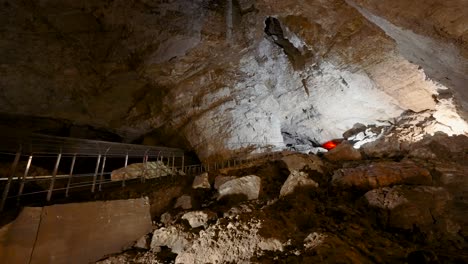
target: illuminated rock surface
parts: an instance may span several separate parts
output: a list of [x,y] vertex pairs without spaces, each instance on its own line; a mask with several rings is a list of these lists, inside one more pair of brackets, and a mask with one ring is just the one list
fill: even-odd
[[[0,112],[28,117],[42,117],[69,122],[69,126],[89,126],[115,133],[127,142],[142,137],[155,144],[166,144],[193,149],[202,160],[224,158],[237,154],[285,148],[288,144],[304,151],[333,138],[338,138],[356,123],[381,124],[396,118],[404,111],[435,110],[434,116],[443,126],[458,116],[448,101],[454,93],[459,106],[466,106],[466,92],[460,85],[467,82],[465,18],[461,0],[444,2],[441,8],[426,20],[430,8],[420,8],[418,4],[404,1],[378,6],[375,1],[356,1],[360,11],[342,1],[238,1],[231,10],[226,2],[194,1],[144,1],[133,4],[123,1],[68,1],[17,2],[3,4],[0,36],[0,88]],[[18,122],[13,125],[40,131],[46,128],[59,134],[58,124]],[[466,122],[457,119],[458,127],[448,124],[443,132],[466,133]],[[424,20],[423,24],[414,25],[417,19]],[[458,10],[456,17],[449,14],[454,10]],[[387,6],[392,11],[384,15]]]
[[[232,196],[218,201],[214,189],[194,190],[187,186],[184,192],[204,191],[195,198],[202,207],[191,211],[171,209],[171,221],[156,221],[152,249],[144,251],[132,249],[106,259],[102,263],[134,262],[139,263],[205,263],[209,262],[228,263],[276,263],[283,260],[293,263],[333,263],[343,261],[347,263],[395,263],[399,262],[414,263],[421,257],[428,257],[440,263],[465,263],[468,259],[466,255],[468,231],[468,224],[466,215],[468,179],[467,174],[468,137],[437,134],[407,145],[410,151],[401,151],[399,157],[392,160],[364,156],[360,161],[331,161],[311,155],[311,160],[321,160],[320,172],[305,165],[298,171],[286,169],[284,160],[296,158],[300,164],[304,155],[285,152],[271,159],[260,159],[249,166],[240,165],[230,168],[228,174],[238,177],[233,182],[253,173],[262,181],[258,197],[253,200]],[[432,154],[421,157],[413,156],[412,151],[422,150]],[[210,212],[215,217],[210,221],[206,218]],[[219,170],[209,176],[220,175]]]

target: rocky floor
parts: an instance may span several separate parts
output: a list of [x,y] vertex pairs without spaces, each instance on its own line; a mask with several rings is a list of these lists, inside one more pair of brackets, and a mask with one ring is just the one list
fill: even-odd
[[[346,142],[322,156],[288,153],[283,153],[277,158],[260,160],[256,162],[197,176],[191,187],[184,188],[179,198],[165,199],[164,214],[154,214],[154,231],[137,241],[134,247],[119,254],[104,259],[99,263],[468,263],[467,225],[468,213],[468,138],[464,136],[450,137],[438,134],[415,143],[396,148],[390,146],[398,143],[387,139],[365,145],[358,151]],[[170,183],[163,188],[172,188]]]

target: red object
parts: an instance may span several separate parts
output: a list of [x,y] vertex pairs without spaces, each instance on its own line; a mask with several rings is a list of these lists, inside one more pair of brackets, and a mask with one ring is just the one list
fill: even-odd
[[328,150],[334,149],[338,144],[337,142],[333,141],[327,141],[329,142],[324,142],[326,143],[322,144],[322,147]]

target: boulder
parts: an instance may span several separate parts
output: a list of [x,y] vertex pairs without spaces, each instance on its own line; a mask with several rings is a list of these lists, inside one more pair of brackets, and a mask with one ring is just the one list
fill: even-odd
[[280,197],[283,197],[294,192],[295,187],[305,187],[309,186],[314,187],[318,187],[318,183],[309,178],[307,173],[297,171],[293,170],[281,188],[280,193]]
[[371,142],[363,145],[359,148],[365,156],[369,158],[377,158],[398,157],[407,153],[410,143],[400,141],[395,137],[383,137]]
[[364,132],[367,128],[367,126],[361,123],[355,123],[352,128],[348,130],[343,133],[343,138],[347,139],[351,137]]
[[214,187],[217,191],[219,187],[220,186],[226,182],[232,180],[236,178],[235,176],[218,176],[215,178]]
[[163,213],[160,218],[160,222],[166,226],[167,226],[171,225],[173,221],[172,217],[170,213],[166,212],[167,213]]
[[345,141],[340,144],[335,148],[324,154],[325,158],[331,161],[350,161],[361,160],[362,158],[360,151],[354,148],[353,145],[348,142]]
[[30,208],[26,207],[14,222],[0,229],[0,263],[93,263],[107,255],[118,253],[124,249],[133,246],[137,240],[152,230],[149,201],[145,198],[138,199],[102,201],[79,203],[58,204],[44,207]]
[[465,149],[468,149],[468,137],[460,135],[458,136],[449,136],[443,133],[437,133],[433,136],[425,136],[422,140],[411,145],[411,149],[409,153],[411,157],[428,160],[429,159],[443,161],[455,162],[460,164],[465,165],[468,158],[468,154]]
[[182,195],[184,196],[179,197],[176,202],[174,206],[174,208],[182,208],[183,210],[187,210],[192,208],[192,200],[191,196],[187,195]]
[[307,250],[311,250],[322,244],[327,236],[324,234],[322,234],[315,232],[311,233],[304,239],[304,248]]
[[403,184],[418,185],[432,185],[432,178],[430,173],[427,169],[418,167],[416,164],[410,161],[398,162],[394,162],[384,161],[361,166],[354,168],[350,168],[340,169],[335,171],[332,180],[332,186],[353,187],[363,190],[369,190],[381,187]]
[[172,175],[175,173],[171,169],[167,167],[160,161],[154,162],[147,162],[146,165],[143,163],[139,163],[131,164],[124,168],[119,169],[112,171],[111,176],[111,180],[116,181],[132,179],[137,178],[143,177],[147,179],[154,178],[162,177]]
[[322,160],[318,157],[314,155],[296,154],[292,154],[286,156],[281,159],[285,164],[287,168],[290,172],[294,171],[298,171],[306,169],[315,170],[321,173],[323,172],[322,170],[323,164]]
[[192,188],[196,189],[200,188],[205,189],[210,189],[211,187],[209,182],[208,173],[205,172],[195,177],[194,182],[193,180]]
[[192,228],[195,228],[203,226],[206,227],[208,223],[208,221],[215,218],[216,214],[211,212],[199,211],[192,211],[194,212],[189,212],[184,214],[181,218],[182,219],[187,220]]
[[254,175],[251,175],[231,180],[219,186],[218,192],[219,194],[218,200],[226,196],[231,195],[238,195],[236,194],[246,195],[249,200],[258,199],[260,191],[261,185],[261,181],[260,177]]
[[364,196],[370,207],[377,209],[380,220],[388,227],[412,231],[416,228],[420,231],[430,233],[436,230],[446,234],[455,235],[460,231],[460,226],[450,219],[450,215],[446,212],[452,197],[443,187],[421,186],[395,186],[393,187],[386,187],[377,189],[367,192]]
[[171,248],[172,252],[178,254],[182,252],[187,249],[191,245],[190,241],[193,239],[193,235],[190,233],[186,233],[174,226],[168,226],[170,227],[165,227],[158,229],[154,231],[150,246],[151,250],[155,252],[159,252],[161,246],[165,246]]
[[142,236],[139,240],[137,240],[134,246],[134,248],[149,250],[150,248],[150,240],[148,235],[144,235],[146,236]]

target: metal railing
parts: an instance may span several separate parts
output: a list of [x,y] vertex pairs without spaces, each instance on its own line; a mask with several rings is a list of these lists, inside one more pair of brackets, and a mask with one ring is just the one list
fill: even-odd
[[[18,202],[21,196],[45,192],[47,201],[51,200],[53,192],[63,188],[68,197],[70,189],[83,187],[89,185],[91,192],[102,189],[103,184],[111,182],[109,178],[112,171],[106,171],[110,160],[121,159],[120,165],[113,164],[113,168],[127,167],[130,160],[140,160],[146,166],[148,160],[153,159],[163,162],[175,172],[176,165],[182,168],[185,160],[184,151],[180,149],[161,147],[127,144],[83,139],[56,137],[38,134],[16,133],[2,135],[0,143],[0,155],[4,161],[14,156],[8,175],[0,175],[0,183],[4,183],[0,206],[0,211],[2,211],[8,198],[17,198]],[[39,160],[43,163],[53,163],[53,167],[47,175],[30,175],[30,171],[35,160]],[[50,181],[47,190],[25,193],[26,184],[33,181]],[[76,173],[76,164],[80,160],[86,160],[88,167],[92,159],[95,159],[93,172]],[[66,165],[69,173],[59,175],[59,167],[68,159]],[[87,177],[91,178],[89,182],[74,184],[74,180]],[[21,161],[25,163],[24,172],[17,176],[17,171]],[[67,180],[66,187],[56,188],[56,181]],[[17,185],[17,195],[9,195],[13,183]],[[121,181],[123,187],[126,183],[126,178]]]
[[[259,154],[256,158],[244,159],[232,159],[210,163],[185,165],[184,150],[172,148],[125,144],[92,140],[56,137],[35,134],[23,135],[9,135],[1,138],[0,151],[0,156],[4,160],[13,160],[8,174],[0,175],[0,184],[4,183],[0,206],[0,212],[4,209],[7,199],[16,199],[18,205],[22,196],[45,193],[46,201],[50,201],[54,192],[65,191],[65,197],[69,197],[71,189],[88,188],[93,194],[96,190],[101,191],[103,186],[113,183],[125,187],[128,182],[145,182],[146,176],[153,172],[148,166],[148,162],[160,162],[171,171],[172,175],[196,174],[223,169],[244,164],[275,155],[275,153]],[[114,170],[128,167],[134,163],[142,163],[142,169],[137,177],[116,180],[111,177]],[[46,162],[51,166],[45,175],[42,171],[30,173],[36,159],[42,165]],[[26,186],[32,182],[39,183],[48,187],[41,190],[32,190],[26,191]],[[24,166],[24,171],[17,173],[19,167]],[[17,194],[12,194],[14,190]]]

